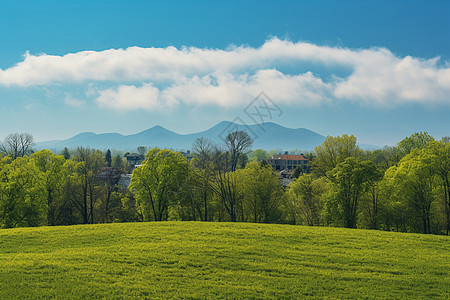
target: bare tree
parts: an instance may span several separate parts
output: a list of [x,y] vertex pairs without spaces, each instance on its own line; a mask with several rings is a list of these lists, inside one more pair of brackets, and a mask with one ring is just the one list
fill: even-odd
[[65,188],[68,197],[73,204],[80,212],[83,218],[83,224],[94,223],[94,207],[96,202],[101,196],[101,183],[98,175],[101,167],[105,166],[106,162],[101,151],[83,147],[78,147],[72,159],[75,163],[71,164],[72,169],[71,173],[75,175],[70,177]]
[[230,169],[233,173],[236,169],[239,157],[245,154],[250,150],[253,144],[252,138],[244,131],[235,131],[230,133],[229,133],[225,139],[225,143],[230,156]]
[[145,157],[146,152],[147,154],[148,148],[145,146],[140,146],[136,148],[138,149],[137,150],[140,156]]
[[198,163],[201,168],[205,168],[211,162],[214,150],[214,143],[210,140],[206,138],[202,137],[198,138],[193,142],[192,147],[192,151],[194,155],[198,158]]
[[0,151],[2,154],[11,156],[14,159],[27,155],[29,155],[33,153],[32,147],[35,145],[34,140],[32,135],[28,133],[14,133],[8,135],[2,143],[0,143]]
[[198,174],[199,178],[196,179],[199,183],[198,187],[201,195],[203,207],[203,215],[202,217],[204,221],[208,221],[208,209],[209,197],[212,191],[211,183],[211,179],[214,170],[213,165],[214,145],[212,141],[206,138],[201,137],[196,139],[193,144],[192,149],[193,154],[197,157],[197,167],[202,171],[194,174]]

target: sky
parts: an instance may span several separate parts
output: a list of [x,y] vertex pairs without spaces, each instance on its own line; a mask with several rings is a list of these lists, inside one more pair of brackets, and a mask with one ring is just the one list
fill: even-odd
[[205,130],[224,120],[250,124],[257,122],[274,122],[289,128],[306,128],[323,135],[354,134],[360,143],[382,146],[392,145],[417,131],[426,131],[437,139],[450,134],[450,1],[379,0],[375,1],[85,1],[0,1],[0,139],[13,132],[30,132],[37,141],[66,139],[82,132],[134,134],[157,125],[179,133],[191,133]]

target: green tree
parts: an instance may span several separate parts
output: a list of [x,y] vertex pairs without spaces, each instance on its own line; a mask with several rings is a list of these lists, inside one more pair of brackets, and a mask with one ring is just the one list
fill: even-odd
[[[422,225],[422,233],[431,233],[431,208],[435,198],[433,191],[435,182],[433,166],[427,163],[424,159],[423,151],[418,149],[414,149],[399,162],[398,166],[393,166],[387,171],[385,176],[391,183],[395,192],[390,201],[404,202],[410,210],[410,216],[413,221],[418,218]],[[414,223],[410,223],[410,227],[414,228]]]
[[312,167],[313,173],[319,176],[327,176],[327,172],[333,170],[339,163],[343,162],[346,158],[351,157],[358,157],[362,155],[362,150],[357,146],[356,141],[356,137],[352,135],[349,136],[345,134],[337,137],[328,136],[325,140],[321,145],[315,147],[315,154],[316,156],[312,163]]
[[268,155],[267,151],[266,151],[262,149],[254,149],[250,154],[250,161],[254,161],[259,162],[265,159],[268,159]]
[[324,178],[314,180],[312,176],[304,174],[300,176],[289,185],[288,196],[291,203],[290,207],[294,210],[294,220],[310,226],[316,226],[320,225],[320,218],[323,205],[321,197],[325,191],[325,187]]
[[236,173],[239,191],[242,195],[244,215],[249,216],[246,219],[256,223],[273,223],[279,221],[281,213],[280,212],[280,208],[284,194],[282,187],[278,180],[278,176],[275,174],[270,166],[262,166],[256,162],[251,162],[243,169],[237,170]]
[[108,149],[105,156],[105,160],[106,160],[108,168],[109,167],[111,167],[112,163],[112,158],[110,149]]
[[116,155],[112,160],[112,162],[111,166],[115,169],[122,173],[125,173],[127,165],[126,158],[122,158],[120,155]]
[[137,204],[141,209],[145,221],[146,220],[163,221],[168,219],[170,205],[178,201],[188,174],[188,165],[186,160],[181,153],[163,149],[153,148],[146,155],[146,159],[141,166],[133,170],[130,188],[135,192]]
[[426,147],[429,142],[434,141],[434,138],[431,136],[426,132],[416,132],[410,136],[405,138],[401,141],[398,144],[398,148],[403,155],[404,156],[408,154],[414,149],[421,149],[425,147]]
[[387,146],[382,149],[378,149],[369,153],[367,156],[367,158],[373,161],[381,171],[385,172],[387,169],[399,162],[404,155],[402,153],[397,147],[391,147]]
[[47,225],[56,225],[58,221],[61,212],[60,210],[63,202],[62,197],[61,185],[63,173],[63,168],[66,161],[62,155],[56,155],[48,150],[41,150],[31,155],[30,159],[34,163],[41,173],[43,177],[43,186],[45,190],[47,205]]
[[424,163],[431,167],[438,179],[442,188],[442,191],[446,221],[446,234],[449,235],[450,227],[450,143],[432,141],[428,143],[428,146],[424,149],[423,153],[424,157]]
[[94,209],[97,201],[102,195],[102,189],[99,177],[100,168],[105,166],[106,162],[101,151],[89,148],[82,147],[78,147],[72,159],[74,163],[66,163],[68,173],[64,187],[66,196],[79,211],[83,219],[83,223],[86,224],[90,223],[93,224],[95,219],[95,211]]
[[292,177],[294,179],[298,178],[303,174],[303,170],[301,166],[299,164],[295,169],[293,174]]
[[335,168],[327,173],[328,177],[334,183],[337,190],[337,202],[342,214],[343,225],[348,228],[356,228],[358,211],[358,203],[363,194],[377,181],[381,179],[381,174],[377,169],[375,165],[372,161],[362,161],[359,159],[352,157],[348,157],[341,163],[337,164]]
[[71,156],[69,151],[67,147],[65,147],[61,153],[61,154],[66,160],[70,159]]
[[27,157],[17,157],[14,161],[8,156],[0,159],[0,226],[4,228],[27,226],[37,226],[46,224],[47,208],[44,185],[44,180],[42,174],[33,162]]

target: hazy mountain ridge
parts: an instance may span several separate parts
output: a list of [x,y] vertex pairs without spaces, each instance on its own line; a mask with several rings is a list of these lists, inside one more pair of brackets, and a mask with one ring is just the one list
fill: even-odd
[[[240,130],[246,131],[254,140],[253,149],[261,148],[267,150],[275,149],[279,148],[285,150],[295,149],[312,150],[324,141],[325,136],[319,134],[304,128],[293,129],[284,127],[275,123],[269,122],[260,124],[248,125],[237,124],[229,121],[223,121],[204,131],[188,134],[179,134],[169,130],[161,126],[156,126],[138,133],[129,135],[124,135],[117,133],[104,133],[98,134],[91,132],[80,133],[71,138],[64,140],[45,141],[36,143],[36,149],[41,149],[45,148],[53,150],[61,150],[65,147],[70,149],[79,146],[86,146],[99,149],[133,150],[140,146],[167,148],[171,148],[177,150],[185,150],[190,149],[195,139],[202,137],[207,138],[218,144],[223,144],[223,140],[229,132]],[[359,145],[367,148],[376,146],[364,145]]]

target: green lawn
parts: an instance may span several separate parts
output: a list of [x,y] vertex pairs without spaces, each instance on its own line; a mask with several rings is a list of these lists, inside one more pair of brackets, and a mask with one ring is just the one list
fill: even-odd
[[348,229],[238,223],[162,222],[158,223],[137,223],[58,227],[43,227],[0,230],[0,299],[17,298],[109,298],[123,299],[136,298],[332,298],[369,298],[388,299],[399,298],[448,299],[450,282],[450,237]]

